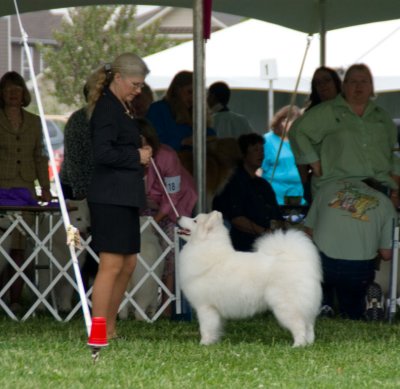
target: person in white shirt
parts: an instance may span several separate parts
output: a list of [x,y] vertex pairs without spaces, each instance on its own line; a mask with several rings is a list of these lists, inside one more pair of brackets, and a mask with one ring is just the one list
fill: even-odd
[[207,102],[212,113],[212,127],[216,132],[218,138],[224,138],[229,137],[238,138],[240,135],[255,132],[246,117],[230,110],[228,106],[231,92],[229,86],[224,82],[220,81],[212,84],[208,89]]

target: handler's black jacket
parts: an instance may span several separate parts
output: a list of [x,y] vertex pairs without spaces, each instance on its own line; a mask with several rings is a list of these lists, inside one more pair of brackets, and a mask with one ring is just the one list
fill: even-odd
[[88,201],[93,203],[110,204],[126,206],[141,207],[145,205],[145,194],[143,168],[140,162],[140,155],[138,150],[141,146],[141,139],[136,121],[127,114],[123,105],[109,89],[105,88],[103,94],[97,102],[90,121],[94,160],[94,169],[88,192]]

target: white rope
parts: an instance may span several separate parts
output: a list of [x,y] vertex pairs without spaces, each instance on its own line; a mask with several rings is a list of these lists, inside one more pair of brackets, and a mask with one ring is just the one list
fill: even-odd
[[[51,143],[43,108],[32,61],[31,55],[28,44],[28,36],[23,28],[17,3],[17,0],[14,0],[15,9],[17,18],[28,63],[34,91],[37,103],[46,145],[49,154],[50,164],[53,171],[61,212],[66,232],[70,231],[72,226],[71,225],[65,201],[63,194],[59,177],[56,166],[53,149]],[[78,261],[76,255],[74,245],[75,239],[72,239],[72,243],[68,244],[73,264],[73,266],[77,283],[88,335],[90,334],[91,326],[91,319],[86,295],[83,284]]]
[[[308,34],[307,39],[307,43],[300,69],[296,82],[295,88],[293,93],[291,97],[291,100],[287,116],[290,118],[297,95],[299,85],[304,66],[313,36]],[[284,140],[286,136],[288,127],[289,120],[286,120],[285,126],[284,128],[279,147],[274,164],[272,173],[271,177],[269,181],[272,185],[272,183],[280,155]]]
[[370,53],[377,48],[387,40],[393,35],[400,29],[400,26],[398,27],[383,38],[374,45],[363,54],[354,61],[351,63],[358,63],[365,57]]
[[158,178],[168,199],[175,214],[178,219],[180,216],[176,209],[168,192],[163,181],[161,176],[155,163],[153,158],[151,158],[151,161],[152,165],[156,172]]

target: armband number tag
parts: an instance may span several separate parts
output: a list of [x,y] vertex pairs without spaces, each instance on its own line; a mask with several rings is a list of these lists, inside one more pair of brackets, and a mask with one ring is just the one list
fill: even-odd
[[164,180],[166,188],[168,193],[176,193],[180,191],[181,177],[179,176],[175,176],[173,177],[165,177]]

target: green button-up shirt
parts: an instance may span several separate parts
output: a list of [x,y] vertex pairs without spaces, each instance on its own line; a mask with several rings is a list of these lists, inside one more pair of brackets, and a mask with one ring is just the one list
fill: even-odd
[[309,164],[320,160],[322,169],[322,177],[313,177],[313,190],[318,189],[323,183],[342,178],[357,178],[362,179],[371,177],[393,188],[398,188],[396,183],[390,175],[400,175],[400,153],[393,150],[397,145],[397,130],[392,120],[386,111],[370,101],[361,117],[355,114],[341,95],[333,100],[321,104],[313,108],[297,120],[293,125],[289,133],[289,139],[298,165]]

